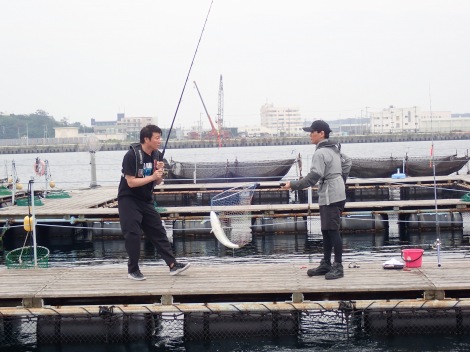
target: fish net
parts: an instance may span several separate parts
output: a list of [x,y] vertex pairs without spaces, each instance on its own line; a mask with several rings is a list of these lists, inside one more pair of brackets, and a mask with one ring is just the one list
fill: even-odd
[[70,194],[68,192],[64,191],[49,191],[46,195],[45,197],[47,198],[56,199],[67,198],[71,198]]
[[211,210],[215,212],[219,219],[226,236],[229,238],[232,243],[242,246],[250,240],[251,234],[251,213],[246,206],[251,205],[252,196],[259,183],[248,183],[224,191],[218,194],[211,199]]
[[[12,269],[24,269],[31,268],[35,267],[34,254],[34,247],[30,246],[26,246],[15,249],[9,252],[6,256],[5,261],[7,268]],[[36,256],[37,266],[41,268],[48,268],[49,257],[50,253],[48,248],[40,246],[36,246]]]

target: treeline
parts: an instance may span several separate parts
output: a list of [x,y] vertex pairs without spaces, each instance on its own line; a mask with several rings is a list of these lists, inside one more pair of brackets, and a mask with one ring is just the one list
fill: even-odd
[[65,118],[61,119],[60,121],[56,121],[54,117],[42,110],[37,110],[36,112],[28,115],[14,115],[16,114],[4,115],[0,114],[0,138],[2,139],[37,138],[54,138],[54,127],[79,127],[79,133],[89,133],[93,132],[93,128],[80,124],[79,122],[71,123]]

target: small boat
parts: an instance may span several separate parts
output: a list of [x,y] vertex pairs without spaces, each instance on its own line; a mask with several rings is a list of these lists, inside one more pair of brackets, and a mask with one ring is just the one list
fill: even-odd
[[170,161],[166,167],[168,171],[168,175],[165,179],[165,184],[178,183],[191,183],[195,182],[200,183],[243,182],[278,181],[282,179],[288,172],[297,159],[292,157],[291,159],[251,161],[240,162],[236,159],[232,162],[227,161],[225,162],[187,162]]
[[[408,176],[412,177],[433,176],[433,160],[429,157],[411,157],[407,156],[404,158],[391,157],[387,158],[352,158],[352,166],[349,176],[357,178],[390,178],[399,169]],[[435,176],[446,176],[458,171],[464,167],[470,159],[468,155],[459,157],[456,154],[448,156],[434,156]]]

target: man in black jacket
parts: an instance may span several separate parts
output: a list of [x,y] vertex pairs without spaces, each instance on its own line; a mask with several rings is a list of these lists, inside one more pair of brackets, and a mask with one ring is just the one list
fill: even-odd
[[187,269],[191,265],[177,262],[175,258],[159,213],[155,209],[153,203],[153,191],[154,185],[159,184],[163,181],[164,163],[160,159],[161,154],[158,150],[161,143],[161,129],[155,125],[148,125],[140,130],[140,144],[131,145],[130,150],[125,154],[122,164],[122,174],[118,191],[118,207],[121,227],[125,240],[125,246],[129,257],[128,262],[128,278],[139,281],[147,279],[140,271],[139,266],[141,236],[143,231],[153,244],[170,269],[170,275],[176,275]]

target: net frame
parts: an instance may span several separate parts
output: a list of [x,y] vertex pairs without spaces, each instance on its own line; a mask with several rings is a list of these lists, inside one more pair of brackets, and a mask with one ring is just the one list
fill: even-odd
[[228,189],[214,196],[211,200],[211,211],[214,211],[219,219],[225,234],[233,243],[237,244],[241,247],[249,241],[251,236],[251,224],[252,226],[251,212],[242,206],[251,205],[252,198],[255,190],[259,185],[259,183],[247,183],[245,184]]

